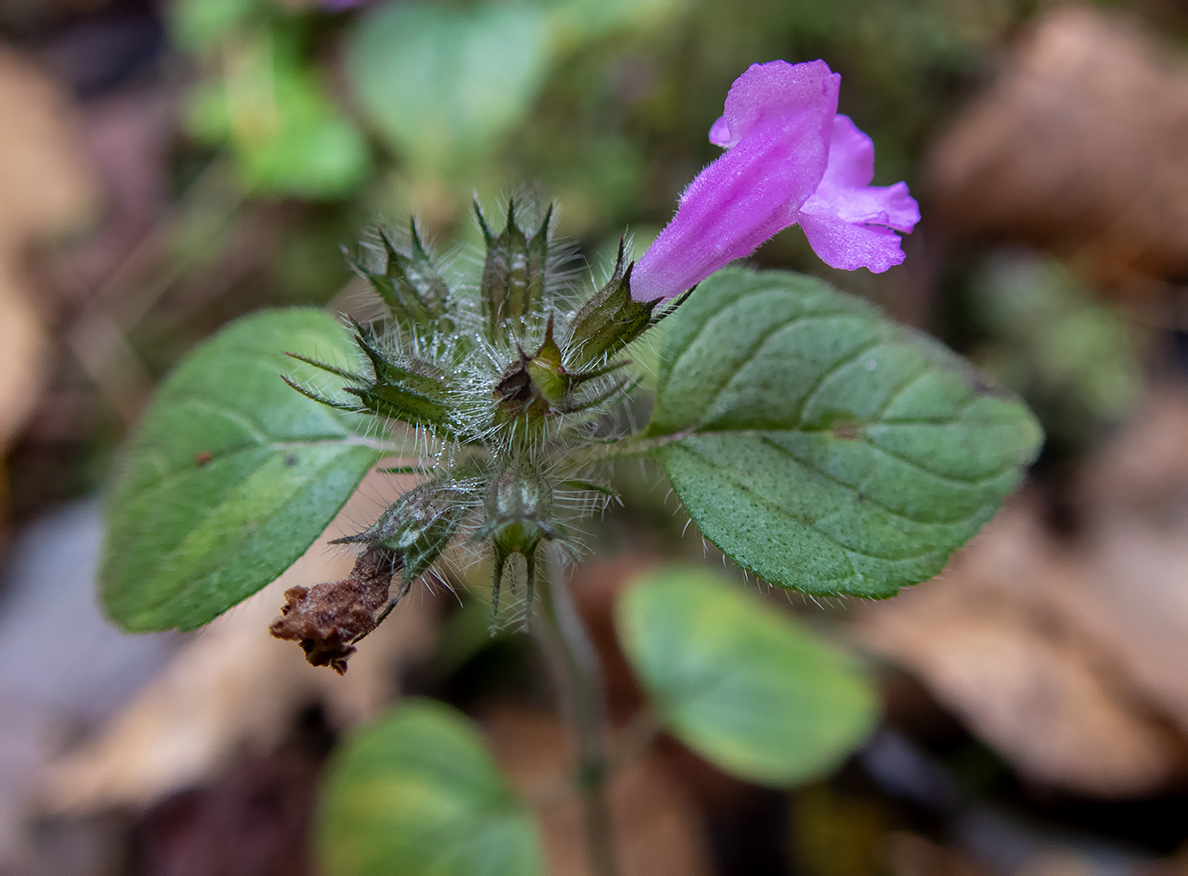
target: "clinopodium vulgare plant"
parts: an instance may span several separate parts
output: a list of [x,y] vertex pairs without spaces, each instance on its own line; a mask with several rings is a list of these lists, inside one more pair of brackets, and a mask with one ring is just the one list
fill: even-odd
[[[726,151],[690,184],[673,219],[637,263],[620,254],[602,287],[585,288],[565,272],[565,249],[553,239],[553,209],[511,199],[501,223],[476,210],[486,247],[481,269],[469,274],[434,258],[413,223],[402,237],[380,231],[361,245],[352,262],[383,304],[366,325],[307,309],[264,311],[235,322],[183,360],[161,386],[125,451],[111,494],[100,586],[109,617],[128,631],[198,628],[278,577],[323,532],[366,473],[386,457],[402,459],[387,471],[418,480],[376,518],[337,540],[358,559],[345,580],[289,589],[271,633],[300,642],[309,662],[344,672],[357,646],[447,550],[465,549],[491,566],[491,622],[532,628],[563,682],[580,742],[580,781],[595,873],[615,872],[603,787],[609,764],[596,657],[567,592],[566,564],[577,557],[582,527],[615,496],[609,465],[627,456],[656,459],[700,532],[736,564],[772,584],[814,595],[884,597],[930,577],[992,516],[1037,452],[1041,433],[1026,407],[938,343],[810,276],[726,267],[781,230],[798,223],[821,258],[834,268],[884,271],[904,260],[900,239],[920,218],[905,184],[873,187],[873,145],[837,108],[839,78],[822,62],[754,65],[735,82],[709,137]],[[648,719],[724,770],[780,788],[819,774],[857,746],[874,724],[874,697],[860,668],[789,618],[686,568],[638,585],[615,608],[619,643],[650,703]],[[501,779],[471,724],[443,705],[406,705],[352,739],[332,771],[319,823],[321,857],[326,873],[526,874],[543,867],[532,817]],[[637,431],[608,423],[608,415],[638,392],[629,359],[641,339],[660,351],[650,421]]]

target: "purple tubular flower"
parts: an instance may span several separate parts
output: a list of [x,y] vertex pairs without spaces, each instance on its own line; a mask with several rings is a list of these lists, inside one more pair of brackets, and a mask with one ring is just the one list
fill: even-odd
[[781,61],[753,65],[734,82],[726,99],[724,115],[711,127],[710,140],[727,151],[702,171],[683,194],[676,215],[635,266],[631,282],[633,299],[645,301],[672,297],[688,289],[728,263],[751,254],[761,243],[793,224],[801,224],[815,252],[831,267],[852,270],[862,266],[879,273],[904,260],[897,231],[910,232],[919,219],[919,210],[903,182],[889,187],[873,187],[873,143],[845,116],[836,115],[840,77],[820,60],[796,65]]
[[819,185],[811,197],[802,204],[794,219],[802,227],[812,248],[831,267],[847,270],[865,267],[877,273],[901,263],[905,258],[897,231],[910,233],[920,218],[919,208],[903,181],[888,187],[870,186],[874,173],[874,148],[871,139],[857,128],[847,116],[837,115],[834,119],[827,167]]

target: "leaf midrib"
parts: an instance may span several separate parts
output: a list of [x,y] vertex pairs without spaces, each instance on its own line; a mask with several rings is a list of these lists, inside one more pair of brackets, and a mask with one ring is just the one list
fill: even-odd
[[[767,438],[772,435],[812,435],[832,432],[832,426],[812,428],[776,426],[769,428],[756,428],[746,429],[693,426],[676,432],[645,435],[633,442],[624,442],[620,455],[646,455],[660,452],[670,445],[686,442],[700,437],[733,436]],[[845,439],[869,448],[912,467],[922,473],[956,486],[980,489],[1005,475],[1017,465],[1013,460],[1005,460],[1001,467],[983,476],[966,478],[946,474],[930,469],[911,457],[860,437]],[[872,424],[877,426],[912,425],[935,426],[944,428],[965,427],[948,419],[934,421],[907,419],[901,421],[891,420]],[[803,465],[812,466],[781,447]]]

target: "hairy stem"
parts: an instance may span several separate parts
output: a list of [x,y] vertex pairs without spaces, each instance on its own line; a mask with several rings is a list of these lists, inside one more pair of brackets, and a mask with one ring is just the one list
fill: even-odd
[[559,689],[563,702],[563,708],[576,731],[579,757],[577,780],[582,799],[587,839],[594,876],[616,876],[617,870],[606,789],[610,763],[607,753],[607,721],[601,669],[597,653],[572,600],[566,572],[553,544],[549,543],[543,547],[548,557],[548,573],[543,587],[539,588],[541,599],[534,629]]
[[611,462],[621,459],[651,456],[668,444],[688,438],[696,434],[696,428],[690,428],[674,433],[642,438],[639,434],[620,439],[610,440],[599,443],[590,443],[571,452],[568,458],[573,462],[584,464]]

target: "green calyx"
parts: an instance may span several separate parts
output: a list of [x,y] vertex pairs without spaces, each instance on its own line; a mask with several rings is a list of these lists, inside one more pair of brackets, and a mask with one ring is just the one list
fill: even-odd
[[538,223],[525,218],[537,211],[523,200],[511,199],[504,228],[495,234],[476,202],[476,214],[487,248],[477,287],[451,282],[424,244],[415,222],[409,222],[406,246],[382,229],[360,247],[351,267],[368,282],[386,306],[386,316],[366,327],[353,323],[355,342],[362,355],[360,368],[352,371],[297,358],[347,382],[331,393],[314,386],[293,384],[300,392],[324,404],[428,429],[434,437],[467,445],[528,446],[572,423],[588,421],[629,389],[623,372],[630,361],[616,357],[676,306],[631,299],[631,269],[621,242],[615,269],[607,283],[576,309],[558,279],[557,256],[551,249],[553,206],[546,207]]
[[553,489],[539,468],[520,461],[488,481],[484,502],[485,521],[475,537],[490,540],[494,554],[492,593],[492,625],[498,613],[500,591],[505,579],[506,565],[513,554],[519,554],[524,558],[526,574],[526,602],[531,607],[535,582],[536,552],[542,540],[553,540],[564,536],[564,531],[555,520]]
[[383,301],[384,315],[369,324],[350,322],[358,359],[353,367],[325,364],[301,354],[293,357],[317,370],[290,384],[308,397],[335,408],[375,416],[385,429],[398,422],[414,427],[417,446],[432,447],[433,458],[397,470],[431,477],[402,495],[373,524],[339,542],[392,553],[400,558],[404,592],[453,542],[470,539],[488,544],[493,563],[492,618],[499,612],[500,588],[513,580],[525,580],[525,605],[531,607],[540,545],[568,537],[553,497],[559,492],[592,506],[607,501],[614,493],[582,478],[590,445],[599,442],[596,420],[630,390],[624,350],[673,308],[655,302],[639,303],[631,298],[631,270],[622,245],[610,280],[586,300],[575,300],[550,239],[555,215],[551,205],[540,211],[524,199],[508,202],[504,227],[496,234],[476,204],[476,214],[487,248],[480,275],[468,282],[437,262],[411,221],[404,236],[379,231],[361,245],[351,265]]
[[336,540],[336,544],[363,544],[373,548],[384,548],[402,556],[404,581],[409,583],[424,574],[451,541],[474,506],[473,484],[435,479],[407,491],[385,511],[378,521],[362,533]]
[[361,258],[348,257],[348,262],[354,271],[366,280],[387,306],[394,321],[407,330],[428,326],[447,332],[453,330],[454,324],[450,314],[452,301],[449,288],[422,243],[415,221],[410,219],[409,228],[410,245],[406,248],[397,247],[388,233],[381,229],[378,234],[382,250],[382,259],[378,265],[369,265]]
[[630,279],[634,263],[625,263],[625,242],[621,240],[614,271],[609,281],[583,305],[570,322],[563,339],[566,364],[576,372],[590,372],[620,353],[628,345],[657,323],[687,296],[682,296],[670,305],[660,309],[661,301],[639,302],[631,297]]
[[522,229],[517,222],[517,202],[513,198],[508,202],[507,220],[504,230],[496,236],[490,228],[476,200],[475,211],[486,245],[486,255],[480,283],[482,310],[488,335],[492,340],[513,339],[528,317],[539,315],[549,303],[549,225],[554,210],[550,203],[536,231]]
[[520,348],[518,358],[504,370],[493,394],[498,404],[497,417],[502,423],[522,419],[530,424],[540,425],[548,419],[569,414],[579,414],[596,408],[626,388],[627,378],[621,377],[589,391],[593,380],[615,374],[630,364],[630,360],[613,361],[602,367],[573,373],[564,366],[565,353],[554,339],[554,315],[550,314],[544,340],[534,354],[527,354]]
[[444,370],[432,362],[391,352],[383,352],[375,344],[370,331],[353,322],[355,343],[365,356],[370,368],[352,372],[337,368],[307,357],[291,354],[295,358],[348,382],[341,388],[342,392],[357,399],[356,403],[335,400],[307,387],[285,380],[304,395],[332,407],[347,410],[361,409],[388,419],[402,421],[415,426],[427,426],[447,434],[454,432],[451,397],[451,384]]

